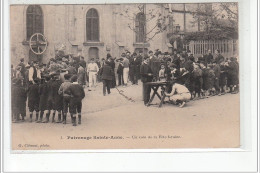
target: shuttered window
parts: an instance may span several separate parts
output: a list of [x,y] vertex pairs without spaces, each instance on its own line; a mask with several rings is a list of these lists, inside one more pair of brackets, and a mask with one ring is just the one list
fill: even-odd
[[86,31],[87,41],[99,41],[99,18],[97,10],[92,8],[93,9],[88,10],[87,14],[86,15]]
[[26,22],[27,40],[29,40],[31,36],[35,33],[39,33],[43,34],[44,29],[43,26],[43,13],[41,7],[38,5],[31,5],[27,8],[26,15]]
[[145,42],[145,32],[146,34],[145,29],[146,29],[145,27],[146,19],[144,13],[138,13],[136,17],[135,24],[136,41],[137,43],[139,42],[143,42],[141,43]]

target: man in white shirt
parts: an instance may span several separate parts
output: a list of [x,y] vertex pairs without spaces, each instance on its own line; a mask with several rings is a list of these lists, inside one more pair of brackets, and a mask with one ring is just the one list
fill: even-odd
[[87,71],[89,78],[89,90],[90,92],[93,85],[95,88],[96,84],[96,80],[97,74],[99,70],[99,69],[98,65],[94,62],[94,58],[93,57],[87,67]]
[[187,100],[190,100],[191,96],[191,95],[188,89],[183,85],[176,83],[174,84],[173,84],[171,93],[165,93],[166,96],[170,97],[170,101],[171,100],[181,108],[184,106]]
[[129,64],[130,64],[128,59],[126,57],[125,53],[121,53],[123,54],[121,55],[123,59],[123,63],[122,61],[124,69],[123,70],[123,77],[124,85],[127,86],[129,73]]
[[[32,82],[34,85],[34,79],[38,78],[41,79],[41,72],[39,68],[37,62],[31,62],[31,64],[29,70],[28,76],[29,78],[29,82]],[[38,67],[38,70],[37,68]]]

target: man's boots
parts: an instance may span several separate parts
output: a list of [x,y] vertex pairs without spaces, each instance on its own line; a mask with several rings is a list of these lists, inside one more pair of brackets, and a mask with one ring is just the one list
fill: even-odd
[[64,113],[63,118],[63,124],[66,124],[66,121],[67,113]]
[[46,120],[42,123],[48,123],[49,121],[50,113],[46,113]]
[[61,113],[58,113],[58,119],[57,123],[61,123],[62,122],[61,119]]
[[38,121],[39,113],[40,112],[36,112],[36,117],[35,122],[37,122]]
[[34,115],[30,114],[30,122],[32,122],[32,116]]
[[44,112],[42,110],[40,113],[40,118],[37,122],[37,123],[41,123],[42,121]]
[[56,122],[55,121],[55,113],[53,113],[52,119],[52,123]]
[[15,119],[14,123],[18,123],[19,121],[19,114],[15,114]]
[[73,118],[72,114],[70,114],[71,116],[71,123],[73,123]]
[[73,117],[73,126],[76,126],[76,117]]
[[78,124],[81,124],[81,115],[78,115]]

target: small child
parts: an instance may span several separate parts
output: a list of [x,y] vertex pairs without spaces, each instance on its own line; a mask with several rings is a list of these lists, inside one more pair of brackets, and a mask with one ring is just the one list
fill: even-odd
[[164,64],[161,64],[161,69],[159,71],[159,81],[164,81],[162,82],[166,81],[166,73]]
[[202,95],[203,91],[202,88],[203,82],[202,75],[202,71],[199,66],[200,65],[195,64],[194,67],[193,75],[194,83],[194,91],[195,91],[194,95],[194,99],[196,99],[196,95],[198,95],[197,99],[198,98],[203,98]]
[[85,96],[85,93],[83,87],[79,84],[78,84],[77,80],[77,76],[73,76],[71,79],[72,84],[69,86],[68,91],[71,95],[70,102],[70,106],[69,110],[72,117],[73,125],[74,126],[76,126],[76,113],[78,113],[78,124],[81,124],[81,114],[82,104],[82,100]]
[[38,82],[39,84],[39,78],[35,78],[37,79],[34,79],[34,84],[31,83],[28,88],[28,106],[30,114],[30,122],[32,122],[33,113],[35,110],[36,114],[36,118],[35,120],[36,122],[38,121],[39,111],[39,101],[40,99],[38,91],[39,91],[39,87]]
[[216,90],[214,86],[216,77],[215,78],[215,73],[213,69],[215,67],[213,65],[209,65],[209,87],[210,85],[209,90],[209,94],[210,96],[214,96],[216,94]]

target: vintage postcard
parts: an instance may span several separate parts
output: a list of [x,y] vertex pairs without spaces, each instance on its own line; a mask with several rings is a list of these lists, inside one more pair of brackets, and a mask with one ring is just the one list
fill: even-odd
[[11,121],[11,147],[12,151],[21,150],[72,150],[95,149],[165,149],[188,148],[240,148],[240,99],[239,76],[239,2],[210,2],[191,3],[167,3],[91,4],[58,4],[52,5],[34,4],[10,5],[10,41]]

